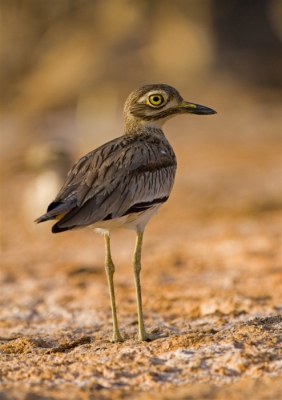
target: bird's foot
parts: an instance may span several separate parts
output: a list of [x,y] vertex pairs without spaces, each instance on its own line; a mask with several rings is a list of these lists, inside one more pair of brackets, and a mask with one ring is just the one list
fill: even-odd
[[151,341],[162,338],[168,337],[168,334],[164,333],[165,334],[158,334],[148,333],[145,331],[139,333],[138,338],[141,341]]
[[112,338],[110,340],[111,343],[124,342],[124,340],[122,336],[120,335],[119,331],[115,332],[114,331]]

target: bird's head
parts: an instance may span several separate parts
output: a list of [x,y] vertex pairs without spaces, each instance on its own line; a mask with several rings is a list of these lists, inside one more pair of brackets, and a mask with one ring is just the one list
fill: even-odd
[[125,102],[124,113],[126,128],[130,128],[130,126],[143,126],[157,128],[161,128],[164,123],[169,119],[180,114],[192,114],[205,115],[216,114],[216,111],[204,106],[185,101],[183,99],[177,90],[172,87],[165,84],[153,84],[140,87],[131,93]]

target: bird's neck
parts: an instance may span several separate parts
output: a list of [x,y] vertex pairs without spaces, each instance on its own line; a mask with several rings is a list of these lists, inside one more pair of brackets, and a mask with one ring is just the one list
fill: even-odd
[[164,133],[160,124],[156,124],[154,120],[154,122],[148,121],[135,120],[131,119],[133,120],[126,120],[125,123],[125,127],[124,134],[127,135],[133,135],[131,134],[137,135],[139,134],[144,135],[144,134],[156,136],[164,136]]

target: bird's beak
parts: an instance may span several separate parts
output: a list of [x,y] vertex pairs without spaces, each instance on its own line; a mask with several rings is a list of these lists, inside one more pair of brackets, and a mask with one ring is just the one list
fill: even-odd
[[181,113],[189,113],[201,115],[207,115],[216,114],[217,112],[210,108],[200,105],[184,101],[179,105],[177,107]]

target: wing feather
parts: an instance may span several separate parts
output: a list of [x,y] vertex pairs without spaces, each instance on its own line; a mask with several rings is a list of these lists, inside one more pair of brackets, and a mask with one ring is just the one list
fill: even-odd
[[[147,204],[143,207],[149,207],[150,202],[155,202],[159,199],[167,199],[172,188],[176,167],[176,160],[172,149],[167,141],[146,140],[137,137],[133,138],[123,136],[112,141],[89,153],[78,161],[69,173],[65,183],[52,204],[58,204],[62,210],[62,204],[67,203],[72,207],[66,215],[56,224],[57,228],[63,230],[86,226],[105,219],[117,218],[126,214],[128,210],[138,209],[139,204]],[[52,215],[55,216],[56,206],[52,210]]]

